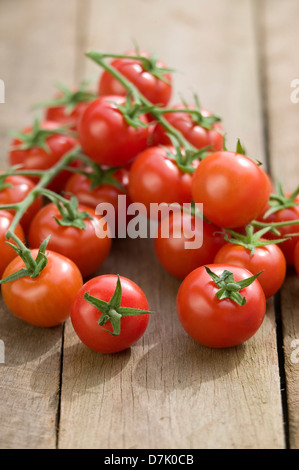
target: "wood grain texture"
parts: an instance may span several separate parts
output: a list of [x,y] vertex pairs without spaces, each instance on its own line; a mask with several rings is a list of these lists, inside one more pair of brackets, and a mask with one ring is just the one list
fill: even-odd
[[[299,164],[298,154],[299,142],[298,128],[299,124],[299,103],[291,102],[291,92],[295,91],[291,86],[292,79],[299,79],[298,70],[299,66],[298,49],[299,33],[297,21],[299,13],[299,3],[295,0],[288,0],[283,3],[275,1],[265,1],[262,11],[263,25],[265,75],[267,95],[267,113],[269,117],[269,148],[273,178],[278,179],[282,182],[285,191],[292,191],[298,186]],[[281,294],[281,313],[283,325],[283,334],[289,425],[289,439],[291,448],[299,449],[299,364],[296,360],[296,348],[299,344],[299,312],[298,301],[299,279],[290,268],[287,280],[283,287]]]
[[[40,0],[13,0],[2,0],[0,4],[0,72],[6,88],[6,103],[0,105],[0,159],[2,168],[7,166],[7,154],[10,138],[7,133],[12,130],[19,130],[31,124],[34,115],[30,109],[32,105],[53,95],[53,82],[59,80],[72,84],[74,79],[75,49],[75,12],[76,2],[64,2]],[[62,327],[50,329],[41,329],[30,326],[12,316],[1,300],[0,313],[0,338],[5,344],[5,364],[0,364],[0,387],[1,391],[0,414],[1,427],[0,432],[0,448],[56,448],[56,424],[59,402],[59,392],[61,353]]]
[[[113,251],[98,273],[119,273],[132,279],[144,289],[151,308],[155,311],[146,334],[131,350],[112,356],[104,356],[91,352],[78,341],[69,321],[66,326],[64,349],[59,437],[58,448],[284,448],[284,439],[273,303],[269,302],[265,320],[258,334],[244,346],[221,351],[204,348],[194,342],[184,333],[177,319],[175,301],[179,282],[164,272],[157,262],[150,240],[122,240],[114,243]],[[94,49],[116,52],[131,48],[131,37],[135,38],[143,49],[156,50],[167,64],[184,72],[176,75],[176,93],[190,94],[190,87],[199,92],[204,105],[224,116],[225,126],[234,144],[237,137],[242,139],[250,154],[259,159],[264,159],[263,146],[260,95],[258,85],[257,61],[250,5],[249,1],[190,1],[183,6],[179,1],[152,2],[135,0],[107,2],[94,0],[89,2],[90,20],[84,35],[81,28],[81,43],[87,50]],[[93,76],[96,81],[100,71],[92,64],[87,64],[82,75]],[[213,28],[206,23],[206,18],[213,19]],[[117,27],[117,34],[112,33]]]

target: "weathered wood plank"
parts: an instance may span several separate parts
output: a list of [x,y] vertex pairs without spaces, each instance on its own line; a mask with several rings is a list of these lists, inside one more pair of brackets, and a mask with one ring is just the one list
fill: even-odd
[[[265,66],[265,85],[267,92],[267,113],[269,117],[269,146],[271,167],[274,178],[278,178],[286,191],[292,191],[298,186],[299,164],[298,154],[299,142],[298,130],[299,122],[299,103],[292,102],[290,94],[296,90],[290,86],[293,79],[299,79],[298,70],[299,64],[298,49],[299,33],[297,21],[299,13],[299,3],[295,0],[288,0],[284,2],[266,0],[262,9],[263,31],[265,46],[263,59]],[[281,311],[283,326],[284,351],[287,389],[287,396],[289,423],[289,439],[291,448],[299,448],[299,364],[296,360],[296,353],[295,349],[299,339],[299,312],[298,301],[299,279],[291,270],[281,293]]]
[[[53,81],[61,80],[72,85],[74,78],[75,54],[75,28],[76,0],[67,2],[39,0],[16,1],[4,0],[0,4],[0,68],[1,78],[5,83],[5,104],[0,104],[0,140],[1,144],[0,155],[2,168],[7,165],[6,158],[9,142],[8,131],[22,128],[31,124],[34,115],[29,108],[35,103],[51,96],[54,90]],[[0,448],[56,448],[56,424],[59,402],[59,395],[62,327],[43,329],[32,327],[17,319],[6,309],[1,299],[0,314],[0,338],[5,344],[5,363],[0,365],[0,387],[1,391],[0,414],[1,429],[0,434]]]
[[[99,273],[119,273],[132,279],[143,288],[148,297],[151,308],[157,312],[152,318],[144,338],[130,350],[114,356],[104,356],[91,352],[77,340],[69,321],[66,326],[59,439],[60,448],[284,448],[284,441],[273,304],[269,301],[267,315],[259,333],[244,346],[221,351],[201,347],[185,335],[176,316],[175,300],[179,282],[164,272],[156,260],[150,240],[123,240],[115,243],[110,257]],[[176,76],[176,97],[179,90],[186,96],[190,95],[190,87],[199,92],[203,105],[223,115],[229,139],[234,144],[237,137],[242,139],[250,155],[259,159],[264,158],[256,54],[249,1],[188,1],[182,6],[180,1],[149,2],[136,0],[107,2],[93,0],[90,5],[90,22],[84,43],[87,49],[122,51],[131,47],[131,37],[135,38],[142,48],[156,51],[167,64],[183,71]],[[86,66],[84,73],[97,79],[99,71],[91,64]],[[205,21],[212,18],[213,26]],[[116,28],[118,34],[111,34]]]

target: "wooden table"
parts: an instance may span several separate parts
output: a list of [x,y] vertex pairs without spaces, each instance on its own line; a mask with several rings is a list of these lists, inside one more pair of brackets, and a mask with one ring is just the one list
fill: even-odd
[[[0,337],[5,347],[5,363],[0,365],[0,448],[86,448],[125,449],[272,448],[299,448],[299,355],[294,347],[299,344],[298,278],[291,269],[280,295],[268,301],[266,318],[258,334],[244,345],[226,350],[215,350],[202,347],[187,336],[178,322],[175,303],[179,282],[163,271],[155,258],[151,240],[125,240],[115,242],[113,251],[98,273],[119,273],[136,281],[144,290],[155,313],[144,337],[131,349],[116,355],[100,355],[89,350],[79,342],[68,320],[64,326],[42,329],[28,325],[11,315],[2,302],[0,316]],[[287,192],[295,189],[299,181],[299,104],[291,102],[291,80],[298,78],[299,57],[298,0],[187,0],[111,0],[0,0],[0,77],[5,83],[6,104],[0,104],[0,131],[2,168],[7,165],[8,131],[23,128],[33,120],[32,104],[53,96],[53,82],[60,81],[71,85],[86,77],[97,80],[100,70],[83,56],[89,49],[121,53],[131,47],[134,38],[143,49],[156,52],[168,65],[177,69],[173,102],[182,94],[188,100],[197,91],[203,105],[223,117],[228,147],[234,148],[238,136],[245,145],[248,155],[264,162],[274,179],[279,178]]]

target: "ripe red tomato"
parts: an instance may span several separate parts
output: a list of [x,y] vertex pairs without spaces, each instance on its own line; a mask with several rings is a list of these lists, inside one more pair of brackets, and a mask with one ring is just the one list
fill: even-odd
[[220,227],[233,228],[241,227],[246,225],[256,218],[268,201],[270,194],[270,188],[268,180],[265,174],[257,164],[244,155],[226,151],[221,151],[209,155],[203,159],[193,175],[192,188],[192,193],[194,201],[198,203],[203,203],[203,207],[204,215],[212,222]]
[[[120,333],[112,336],[113,326],[110,320],[102,326],[98,323],[103,313],[83,297],[87,293],[96,298],[106,302],[110,301],[116,289],[118,276],[114,275],[103,275],[94,278],[84,284],[76,296],[73,303],[71,311],[71,320],[75,331],[82,342],[90,348],[98,352],[105,353],[115,353],[127,349],[137,341],[145,333],[149,320],[149,314],[131,315],[120,317]],[[132,281],[124,277],[120,277],[121,289],[122,289],[120,305],[123,307],[136,308],[144,311],[148,311],[148,303],[145,295],[141,288]]]
[[[136,155],[147,147],[147,142],[149,135],[149,129],[146,127],[138,127],[137,129],[127,123],[122,112],[118,109],[117,105],[125,105],[126,99],[120,96],[106,96],[97,99],[88,105],[80,120],[78,128],[78,138],[84,153],[97,163],[111,167],[124,166],[134,159]],[[149,123],[146,116],[142,115],[138,119],[145,124]]]
[[[132,164],[129,175],[129,195],[132,202],[142,203],[145,207],[149,216],[151,203],[177,203],[181,205],[192,201],[191,187],[192,183],[192,174],[182,172],[176,163],[172,158],[168,156],[166,149],[161,147],[151,147],[139,154]],[[175,152],[174,148],[169,146],[167,150],[171,153]]]
[[[34,146],[25,150],[16,148],[24,142],[20,138],[15,138],[12,143],[13,150],[10,151],[9,156],[9,161],[11,165],[22,165],[22,169],[31,170],[47,170],[57,163],[61,158],[78,144],[77,140],[71,136],[60,133],[58,134],[53,134],[45,139],[48,150],[46,150],[38,146]],[[63,171],[55,177],[53,180],[48,187],[57,192],[61,191],[70,173],[66,171]],[[54,130],[59,128],[61,126],[57,122],[45,121],[40,124],[40,128],[47,130]],[[30,134],[34,131],[32,127],[29,127],[23,130],[23,134]],[[32,177],[29,178],[36,182],[39,179]]]
[[[186,332],[195,340],[205,346],[216,348],[224,348],[238,345],[246,341],[254,335],[262,324],[266,310],[266,302],[264,293],[260,284],[257,279],[247,287],[240,290],[241,297],[245,297],[246,301],[245,305],[239,305],[231,298],[218,299],[216,294],[220,289],[202,265],[190,273],[184,280],[179,289],[177,299],[177,310],[179,319]],[[212,264],[207,267],[219,277],[226,271],[231,272],[237,282],[253,276],[247,269],[231,265]]]
[[[184,212],[180,213],[175,213],[163,219],[159,226],[157,236],[154,243],[155,252],[161,265],[171,274],[176,277],[183,279],[192,271],[201,265],[213,263],[214,258],[217,252],[225,242],[224,237],[219,228],[202,220],[202,225],[197,226],[195,216]],[[195,236],[197,240],[202,240],[202,245],[198,248],[187,248],[186,243],[195,243]],[[163,232],[167,234],[167,226],[169,229],[169,237],[163,236]]]
[[[172,92],[171,77],[170,73],[163,74],[163,76],[166,81],[161,80],[151,73],[151,71],[146,69],[146,64],[141,61],[134,58],[117,58],[110,63],[116,69],[132,83],[136,86],[139,90],[151,103],[166,106],[170,100]],[[127,91],[109,72],[104,71],[100,77],[98,91],[100,96],[109,95],[116,95],[127,96]],[[165,64],[161,61],[159,59],[155,65],[159,68],[165,68]],[[139,53],[142,57],[148,58],[152,57],[145,51]],[[130,51],[125,53],[125,55],[136,55],[136,51]]]
[[[265,214],[270,207],[268,204],[256,219],[267,224],[284,222],[291,221],[299,219],[299,196],[295,198],[295,203],[297,203],[294,207],[286,208],[277,211],[264,218]],[[286,259],[287,265],[294,266],[294,255],[295,247],[299,240],[299,236],[292,236],[285,241],[279,245]],[[274,239],[283,238],[285,235],[299,232],[299,224],[295,224],[293,225],[288,225],[278,228],[280,234],[279,236],[274,234],[269,231],[264,236],[264,238],[269,239]],[[286,193],[286,198],[288,195]]]
[[[11,243],[16,244],[12,239],[8,240],[6,238],[6,234],[13,220],[13,214],[7,211],[0,210],[0,279],[2,276],[4,271],[8,265],[17,255],[17,254],[11,246],[6,243],[8,241]],[[20,240],[24,243],[25,241],[25,236],[22,228],[20,224],[18,224],[14,232]]]
[[45,112],[45,119],[48,121],[53,121],[59,123],[60,127],[61,126],[69,125],[72,129],[77,129],[78,123],[83,113],[87,107],[89,103],[87,102],[78,103],[70,113],[68,113],[65,106],[58,106],[48,107]]
[[[92,181],[86,176],[82,174],[73,174],[67,182],[65,188],[65,198],[70,194],[76,196],[80,204],[91,207],[95,209],[100,203],[109,203],[114,207],[115,213],[115,227],[117,232],[119,202],[118,197],[121,195],[126,195],[126,210],[130,203],[130,200],[128,195],[118,187],[112,184],[104,183],[92,188]],[[129,175],[129,171],[124,168],[119,168],[112,176],[121,184],[125,191],[128,191]],[[92,171],[91,169],[87,169],[84,171]]]
[[[211,151],[218,151],[223,149],[223,129],[220,122],[216,122],[213,124],[211,129],[207,129],[195,122],[190,114],[186,112],[179,112],[179,108],[185,108],[185,105],[176,105],[172,108],[178,108],[178,112],[168,113],[164,113],[164,118],[184,136],[195,148],[200,149],[211,145]],[[171,142],[164,127],[161,124],[157,123],[153,131],[152,141],[154,145],[162,144],[168,146]],[[206,117],[212,114],[208,111],[202,108],[201,113]],[[189,108],[194,109],[196,108],[190,105]]]
[[[19,175],[13,175],[6,177],[2,185],[0,183],[0,205],[17,203],[23,201],[27,196],[33,189],[36,185],[29,178]],[[34,216],[42,206],[42,197],[37,197],[27,210],[21,220],[21,224],[23,229],[26,234],[30,224]],[[10,211],[13,213],[15,211]]]
[[[95,217],[94,209],[85,206],[79,205],[78,210],[90,214],[91,220],[88,217],[84,218],[85,229],[69,226],[59,225],[56,220],[61,221],[62,217],[57,207],[54,203],[50,203],[42,208],[36,215],[33,220],[30,227],[28,237],[29,246],[37,249],[50,234],[51,236],[47,246],[49,250],[54,251],[63,255],[72,260],[78,267],[83,277],[91,275],[100,267],[110,252],[111,246],[111,237],[105,236],[106,222],[104,218]],[[99,233],[103,233],[103,238],[99,238]]]
[[[72,302],[76,294],[83,284],[81,273],[75,264],[67,258],[55,252],[47,251],[48,263],[37,278],[32,278],[28,276],[20,278],[14,281],[2,284],[2,294],[5,304],[12,313],[21,319],[31,324],[42,327],[50,327],[55,326],[63,322],[69,317]],[[5,278],[26,266],[23,261],[18,255],[7,267],[4,272],[3,278]],[[31,250],[32,258],[36,258],[38,250]]]
[[280,288],[284,281],[286,273],[286,260],[280,248],[276,244],[272,244],[256,247],[253,254],[246,248],[240,245],[230,243],[226,243],[218,252],[215,257],[214,262],[216,264],[229,264],[243,267],[249,270],[253,275],[263,271],[259,276],[258,279],[264,291],[266,298],[273,296]]

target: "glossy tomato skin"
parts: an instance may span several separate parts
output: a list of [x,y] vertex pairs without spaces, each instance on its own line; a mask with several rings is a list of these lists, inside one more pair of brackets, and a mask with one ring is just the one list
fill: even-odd
[[72,129],[76,130],[81,116],[87,107],[89,103],[85,102],[82,102],[77,104],[73,110],[69,114],[64,106],[56,106],[47,108],[45,114],[45,120],[59,123],[60,127],[61,126],[69,125]]
[[[102,313],[83,298],[86,292],[95,297],[107,302],[111,299],[116,287],[117,279],[117,275],[103,275],[94,278],[84,284],[76,296],[72,305],[71,314],[71,320],[75,331],[82,342],[91,349],[101,353],[115,353],[124,350],[128,348],[139,340],[145,332],[149,321],[149,314],[145,314],[134,316],[121,317],[121,333],[117,336],[113,336],[103,328],[113,331],[110,321],[106,323],[104,328],[97,323]],[[121,306],[145,310],[149,309],[147,300],[145,295],[138,285],[132,281],[124,277],[120,276],[120,280],[122,288],[122,295]]]
[[[291,208],[282,209],[270,215],[266,218],[263,216],[270,207],[268,205],[262,212],[257,219],[262,222],[267,223],[276,223],[297,220],[295,219],[299,219],[299,196],[294,200],[298,205]],[[294,255],[295,247],[299,240],[299,236],[292,236],[282,243],[279,244],[280,247],[287,261],[287,265],[292,266],[294,265]],[[269,231],[263,237],[267,239],[272,239],[283,238],[285,235],[299,232],[299,225],[296,224],[292,225],[287,225],[279,228],[280,236],[274,234]]]
[[[48,263],[37,278],[32,278],[27,276],[2,285],[2,294],[5,304],[12,313],[19,318],[31,324],[41,327],[52,327],[60,324],[66,320],[69,316],[72,302],[77,292],[82,286],[83,282],[81,274],[78,268],[72,261],[60,254],[49,251],[47,251]],[[19,256],[8,265],[2,277],[6,277],[25,267],[23,262]],[[33,258],[36,258],[38,250],[31,250]]]
[[[24,176],[18,175],[12,175],[5,178],[5,184],[7,187],[0,189],[0,205],[7,204],[11,204],[18,203],[24,200],[30,192],[34,189],[35,185],[33,181],[28,178]],[[31,222],[33,218],[38,211],[42,205],[42,197],[37,197],[27,210],[21,220],[21,224],[23,229],[25,233],[27,233]],[[12,213],[15,211],[11,211]]]
[[284,281],[286,273],[286,260],[279,246],[272,244],[259,247],[256,247],[255,252],[251,255],[250,251],[243,246],[227,243],[219,250],[215,257],[214,262],[216,264],[230,264],[246,268],[255,275],[262,271],[258,278],[266,297],[269,298],[278,292]]
[[93,274],[102,264],[107,257],[110,251],[112,242],[110,237],[99,238],[97,234],[106,230],[106,224],[105,219],[96,216],[93,209],[83,205],[79,205],[78,211],[84,211],[90,214],[93,219],[84,218],[85,226],[85,230],[71,226],[62,226],[57,223],[55,219],[61,220],[61,216],[58,209],[54,203],[50,203],[42,208],[36,215],[31,224],[28,236],[28,241],[31,248],[37,248],[50,234],[51,236],[47,246],[51,250],[61,254],[72,260],[76,264],[84,278]]
[[[6,238],[6,234],[13,220],[13,214],[7,211],[0,210],[0,277],[2,277],[4,271],[9,264],[17,255],[13,248],[7,244],[7,240],[11,243],[16,244],[12,239],[8,240]],[[20,224],[18,224],[14,232],[23,243],[25,242],[25,237],[24,232]]]
[[[191,187],[192,183],[192,175],[185,173],[179,169],[175,162],[168,156],[165,148],[159,147],[151,147],[140,153],[133,163],[130,170],[129,177],[129,195],[132,202],[137,203],[142,203],[145,207],[149,216],[150,212],[150,203],[177,203],[181,205],[192,201]],[[174,151],[173,147],[168,147],[168,151]]]
[[270,188],[268,180],[265,174],[257,164],[245,156],[231,152],[223,151],[213,153],[204,158],[196,170],[193,175],[192,188],[192,193],[194,201],[198,203],[203,203],[203,207],[204,215],[212,222],[220,227],[235,228],[245,226],[258,216],[260,212],[266,204],[270,195]]
[[[47,170],[57,163],[61,158],[78,144],[77,140],[73,137],[69,135],[59,134],[54,134],[47,138],[46,142],[49,148],[48,152],[41,148],[35,147],[25,150],[11,150],[9,154],[9,161],[11,165],[22,165],[22,169],[29,170]],[[49,185],[49,188],[57,192],[62,190],[70,173],[66,171],[63,171],[55,177]],[[59,123],[51,121],[44,121],[39,125],[44,129],[52,130],[61,127]],[[23,142],[18,139],[14,139],[12,143],[12,147],[16,147]],[[33,128],[29,127],[22,132],[26,133],[30,133]],[[30,177],[34,182],[38,182],[38,178]]]
[[75,174],[70,177],[65,186],[65,197],[67,197],[71,194],[76,196],[80,204],[88,206],[95,209],[100,203],[109,203],[114,207],[115,213],[115,227],[117,232],[119,205],[118,196],[126,196],[126,209],[131,202],[127,194],[129,179],[129,171],[125,168],[121,168],[115,171],[114,176],[124,188],[125,192],[116,186],[111,184],[102,184],[92,189],[91,186],[91,182],[89,178],[82,174]]
[[[185,107],[184,105],[176,105],[173,107],[178,109],[177,112],[167,113],[163,116],[170,124],[183,134],[183,135],[195,148],[200,149],[209,146],[211,151],[218,151],[223,149],[223,129],[220,122],[215,122],[211,129],[206,129],[194,122],[191,115],[187,113],[179,111],[179,109]],[[171,142],[164,127],[161,124],[157,123],[153,131],[152,142],[153,140],[153,145],[169,145]],[[212,115],[209,111],[202,109],[202,114],[206,116]],[[192,109],[195,106],[188,106]]]
[[[139,91],[152,103],[166,106],[170,100],[172,92],[172,79],[169,73],[165,74],[165,78],[168,83],[157,78],[149,72],[144,69],[140,60],[125,58],[112,60],[111,65],[115,68],[140,90]],[[109,95],[116,95],[127,96],[127,91],[109,72],[104,71],[101,76],[99,82],[98,91],[100,96]],[[161,61],[157,61],[157,66],[165,68],[165,64]],[[143,51],[139,54],[145,57],[151,57],[147,52]],[[136,55],[136,51],[128,51],[125,55]]]
[[[78,128],[78,138],[84,153],[97,163],[111,167],[124,166],[132,161],[137,155],[140,152],[146,148],[149,135],[149,129],[141,127],[136,129],[127,123],[123,115],[116,105],[125,105],[125,98],[120,96],[106,96],[97,99],[88,105],[80,120]],[[143,115],[138,118],[145,124],[148,122],[147,117]]]
[[[261,326],[266,312],[266,301],[264,293],[258,280],[254,281],[249,287],[240,290],[240,294],[247,299],[246,305],[240,306],[230,299],[217,300],[216,293],[219,289],[206,271],[203,265],[190,273],[183,281],[179,289],[177,297],[177,310],[179,319],[186,332],[196,341],[205,346],[216,348],[225,348],[239,345],[251,338]],[[220,277],[225,269],[233,273],[236,282],[250,277],[252,273],[243,268],[231,265],[213,264],[207,266]]]
[[[157,236],[154,242],[155,252],[160,263],[170,274],[178,278],[183,279],[192,271],[201,265],[213,263],[215,255],[225,242],[224,235],[219,228],[202,220],[202,225],[196,226],[196,220],[194,216],[187,213],[175,213],[163,219],[159,226]],[[198,248],[187,248],[185,244],[194,241],[195,237],[194,232],[198,240],[202,239],[202,245]],[[167,235],[167,225],[169,228],[169,237],[163,237],[163,230]],[[180,236],[173,236],[180,233]]]

